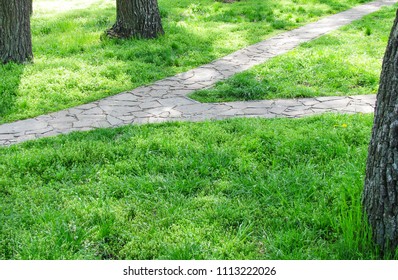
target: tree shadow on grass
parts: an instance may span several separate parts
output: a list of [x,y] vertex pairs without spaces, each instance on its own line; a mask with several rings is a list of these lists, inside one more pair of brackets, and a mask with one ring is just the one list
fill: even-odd
[[18,91],[25,65],[17,64],[13,63],[9,63],[4,65],[0,64],[0,123],[6,122],[3,119],[14,109],[18,94]]

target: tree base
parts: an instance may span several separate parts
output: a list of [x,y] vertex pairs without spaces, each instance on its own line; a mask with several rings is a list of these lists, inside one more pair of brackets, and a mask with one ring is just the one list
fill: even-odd
[[112,27],[106,31],[106,35],[111,38],[122,39],[136,38],[139,39],[152,39],[156,38],[160,35],[164,35],[164,32],[162,27],[161,24],[157,25],[158,24],[155,24],[149,28],[146,26],[138,30],[127,28],[126,28],[121,24],[115,23]]

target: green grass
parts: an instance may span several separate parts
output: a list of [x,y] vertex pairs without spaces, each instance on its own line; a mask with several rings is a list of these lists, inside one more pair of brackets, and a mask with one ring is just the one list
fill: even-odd
[[[0,147],[0,259],[377,259],[377,254],[372,247],[369,230],[363,222],[360,203],[367,150],[372,122],[371,115],[326,115],[300,119],[235,119],[221,122],[173,123],[104,129],[37,140],[9,147]],[[166,35],[156,40],[109,40],[100,36],[114,21],[114,0],[69,1],[37,0],[32,24],[35,64],[19,65],[0,65],[0,123],[30,117],[98,99],[187,70],[275,34],[365,1],[292,0],[278,1],[247,0],[225,5],[212,0],[190,1],[159,1]],[[311,76],[324,71],[320,61],[318,67],[310,67],[311,58],[299,52],[307,49],[329,63],[335,59],[337,72],[324,80],[325,88],[331,87],[325,81],[338,82],[341,61],[367,61],[352,52],[355,47],[347,49],[346,56],[324,57],[331,47],[348,48],[343,38],[337,42],[333,36],[356,38],[358,31],[368,38],[369,61],[374,59],[388,35],[378,28],[387,25],[393,9],[385,9],[377,16],[377,25],[368,18],[368,25],[347,28],[344,32],[306,44],[290,57],[277,63],[282,64],[294,59],[301,60],[301,69],[293,62],[288,67],[292,76],[308,70]],[[357,67],[351,67],[340,76],[357,76]],[[283,75],[275,69],[271,70],[282,79]],[[368,68],[369,74],[380,69]]]
[[377,92],[382,59],[387,43],[390,31],[395,15],[397,5],[390,7],[385,7],[380,11],[364,17],[364,18],[316,40],[306,43],[284,55],[276,57],[263,64],[241,73],[237,74],[225,81],[220,82],[213,88],[195,92],[190,97],[203,102],[211,102],[264,99],[347,95],[372,94]]
[[187,70],[211,61],[282,31],[294,28],[316,20],[323,16],[341,11],[366,1],[362,0],[251,0],[241,1],[231,4],[225,4],[212,0],[159,0],[160,9],[166,35],[154,40],[112,40],[104,38],[104,31],[112,26],[115,19],[115,0],[90,0],[86,1],[70,0],[35,0],[32,24],[34,64],[20,65],[0,65],[0,123],[9,122],[55,111],[92,101],[143,85]]
[[360,200],[364,178],[364,171],[372,120],[372,115],[328,115],[299,119],[236,119],[218,122],[188,123],[173,123],[106,129],[42,139],[0,149],[0,259],[376,259],[376,254],[372,248],[368,230],[362,222]]

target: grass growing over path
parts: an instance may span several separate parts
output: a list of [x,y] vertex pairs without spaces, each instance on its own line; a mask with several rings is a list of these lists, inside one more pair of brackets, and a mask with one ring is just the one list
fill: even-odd
[[372,121],[372,115],[325,115],[301,119],[236,119],[219,122],[189,123],[173,123],[105,129],[33,141],[0,149],[0,259],[371,259],[375,256],[370,247],[368,231],[361,222],[360,198],[363,186],[365,162]]
[[92,101],[146,84],[154,81],[198,66],[230,53],[240,48],[259,41],[284,30],[291,29],[367,1],[363,0],[342,0],[338,1],[326,0],[249,0],[226,4],[211,0],[158,0],[166,35],[154,40],[109,40],[102,36],[105,30],[111,27],[115,19],[115,0],[35,0],[32,21],[34,64],[20,65],[0,65],[0,123],[36,116]]
[[204,102],[210,102],[263,99],[286,98],[346,95],[372,94],[377,92],[382,60],[395,14],[397,5],[393,7],[385,7],[380,11],[367,16],[328,35],[323,36],[316,40],[306,43],[284,55],[276,57],[263,64],[241,73],[235,75],[226,81],[220,82],[212,89],[199,91],[192,94],[191,98]]

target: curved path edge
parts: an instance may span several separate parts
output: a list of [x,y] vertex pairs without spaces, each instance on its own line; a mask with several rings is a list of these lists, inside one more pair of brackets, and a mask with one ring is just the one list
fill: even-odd
[[5,146],[29,140],[69,133],[73,131],[84,131],[99,128],[108,128],[131,124],[139,124],[170,121],[198,121],[212,119],[223,119],[233,117],[262,117],[266,118],[281,117],[299,117],[328,112],[345,113],[370,113],[374,112],[375,95],[362,95],[346,97],[325,97],[294,99],[285,99],[242,102],[202,103],[190,99],[186,96],[195,90],[209,88],[217,82],[262,63],[273,57],[288,52],[302,43],[307,42],[350,23],[368,14],[379,10],[382,6],[396,4],[398,0],[377,0],[322,19],[318,21],[284,33],[242,49],[210,63],[180,74],[156,82],[150,85],[137,88],[131,91],[125,92],[94,102],[45,115],[33,118],[0,125],[0,146]]

